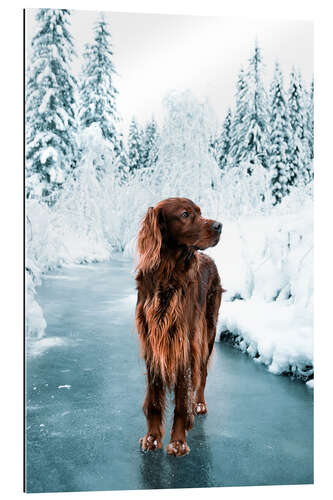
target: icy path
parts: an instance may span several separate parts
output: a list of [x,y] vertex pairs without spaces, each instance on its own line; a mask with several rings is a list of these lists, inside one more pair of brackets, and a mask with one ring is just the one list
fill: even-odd
[[[145,433],[145,421],[141,408],[144,396],[144,367],[138,356],[138,345],[133,323],[135,299],[130,262],[114,260],[110,263],[71,267],[50,274],[39,289],[38,300],[43,308],[48,325],[45,338],[30,346],[27,376],[27,490],[31,492],[193,487],[313,483],[312,443],[313,393],[302,383],[268,373],[265,368],[226,344],[216,343],[214,361],[211,367],[207,384],[208,416],[196,418],[195,426],[188,436],[191,452],[188,456],[178,459],[166,455],[164,450],[149,454],[140,453],[138,439]],[[168,443],[171,415],[169,410],[164,445]]]

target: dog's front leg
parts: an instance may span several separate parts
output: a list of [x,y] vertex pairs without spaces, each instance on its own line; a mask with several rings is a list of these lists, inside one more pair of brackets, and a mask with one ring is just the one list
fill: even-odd
[[151,451],[162,448],[162,441],[164,433],[164,427],[165,395],[165,388],[161,379],[157,377],[153,378],[150,374],[148,369],[147,380],[147,390],[143,408],[143,410],[147,420],[147,433],[144,437],[140,439],[141,447],[143,451]]
[[178,375],[177,382],[175,389],[175,405],[173,425],[171,435],[170,443],[168,444],[166,449],[169,455],[182,456],[189,453],[190,449],[186,441],[186,431],[192,428],[194,419],[193,410],[193,394],[190,374],[183,375]]

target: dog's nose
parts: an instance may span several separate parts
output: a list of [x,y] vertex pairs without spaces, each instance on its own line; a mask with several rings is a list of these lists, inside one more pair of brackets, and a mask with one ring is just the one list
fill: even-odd
[[212,223],[211,228],[215,231],[219,233],[221,233],[222,229],[222,223],[221,223],[217,221],[216,221]]

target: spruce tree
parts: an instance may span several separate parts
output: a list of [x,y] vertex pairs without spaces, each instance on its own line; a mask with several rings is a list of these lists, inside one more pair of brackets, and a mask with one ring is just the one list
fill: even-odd
[[158,141],[159,139],[156,122],[153,117],[152,120],[147,123],[145,131],[144,140],[143,163],[145,168],[149,168],[153,171],[155,166],[158,159]]
[[222,129],[220,135],[213,142],[213,155],[219,166],[222,171],[225,171],[229,162],[229,154],[231,149],[232,133],[232,113],[230,108],[229,108],[225,119],[222,125]]
[[137,123],[135,117],[133,117],[130,124],[128,138],[128,168],[129,172],[133,172],[143,166],[143,155],[144,157],[143,151],[142,132]]
[[82,129],[86,128],[95,123],[99,126],[103,135],[112,145],[113,149],[117,155],[121,155],[121,149],[117,132],[116,125],[119,119],[116,108],[116,96],[118,92],[114,85],[114,75],[116,74],[113,62],[113,54],[110,40],[111,36],[108,30],[108,25],[102,14],[100,18],[96,23],[94,27],[94,41],[90,44],[86,44],[83,56],[85,61],[82,71],[80,89],[80,107],[79,114],[80,124]]
[[283,197],[289,194],[291,185],[295,183],[295,174],[291,168],[291,150],[292,132],[289,119],[288,104],[284,91],[282,74],[278,63],[276,63],[273,79],[270,89],[270,128],[271,132],[270,139],[270,166],[272,173],[271,183],[272,187],[273,205],[281,202]]
[[311,124],[310,120],[311,112],[309,109],[311,100],[311,90],[308,92],[305,85],[300,70],[298,73],[298,79],[299,83],[300,93],[302,97],[304,113],[303,117],[303,130],[304,152],[306,159],[302,166],[301,171],[303,182],[307,185],[313,178],[313,165],[311,149],[312,133],[311,128]]
[[300,185],[307,184],[312,178],[312,168],[309,145],[307,138],[307,122],[306,113],[305,90],[299,73],[298,75],[293,67],[290,77],[290,83],[288,95],[288,99],[290,122],[292,129],[292,151],[291,156],[292,164],[292,168],[295,180],[295,184]]
[[238,166],[241,160],[245,155],[245,143],[246,131],[245,120],[249,113],[248,104],[248,85],[247,76],[243,68],[241,68],[239,74],[237,84],[235,109],[231,132],[230,158],[233,165]]
[[70,171],[75,166],[76,146],[75,133],[76,135],[75,103],[74,96],[76,81],[71,72],[70,64],[75,53],[71,34],[68,29],[70,22],[70,12],[65,9],[39,9],[36,16],[38,24],[38,29],[31,42],[32,55],[28,70],[26,90],[26,155],[27,197],[41,195],[46,200],[51,193],[55,194],[62,185]]
[[128,160],[127,153],[124,141],[123,135],[124,134],[120,133],[118,142],[119,148],[119,152],[117,155],[118,167],[118,171],[121,182],[125,182],[127,178],[129,171],[128,164]]
[[311,83],[310,92],[308,93],[307,106],[307,137],[309,149],[310,161],[312,162],[314,158],[314,79],[312,79]]
[[260,166],[268,168],[268,145],[269,138],[268,123],[267,98],[262,79],[262,69],[263,65],[261,51],[256,41],[253,56],[249,59],[248,82],[248,89],[246,97],[248,109],[243,121],[245,133],[244,148],[240,159],[245,165],[248,174],[252,173],[254,168]]

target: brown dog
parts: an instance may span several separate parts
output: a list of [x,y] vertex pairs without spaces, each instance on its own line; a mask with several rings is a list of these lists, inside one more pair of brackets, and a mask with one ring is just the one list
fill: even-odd
[[148,432],[140,441],[142,449],[146,451],[161,448],[164,431],[163,426],[166,389],[175,390],[175,410],[170,442],[167,447],[167,453],[180,457],[190,451],[186,441],[186,431],[192,428],[195,414],[206,414],[207,410],[204,394],[207,372],[207,363],[213,348],[216,331],[216,326],[222,291],[217,269],[212,259],[199,251],[214,246],[219,242],[222,228],[222,224],[213,220],[202,218],[200,208],[189,199],[181,198],[169,198],[149,208],[139,231],[137,248],[139,257],[136,277],[138,296],[136,311],[136,323],[140,341],[142,354],[147,366],[147,391],[143,408],[147,420]]

